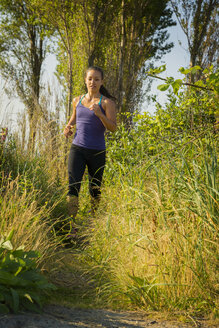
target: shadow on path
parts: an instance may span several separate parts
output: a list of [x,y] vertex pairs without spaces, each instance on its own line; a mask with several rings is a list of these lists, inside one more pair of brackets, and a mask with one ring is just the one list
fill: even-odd
[[196,323],[196,325],[189,324],[172,321],[162,321],[149,319],[145,313],[141,312],[119,312],[107,310],[86,309],[72,309],[56,305],[48,305],[42,314],[36,314],[26,313],[15,315],[12,314],[0,316],[0,328],[77,328],[100,328],[98,327],[107,328],[142,328],[146,327],[161,328],[189,328],[194,327],[205,328],[216,327],[216,325],[208,326],[203,323]]

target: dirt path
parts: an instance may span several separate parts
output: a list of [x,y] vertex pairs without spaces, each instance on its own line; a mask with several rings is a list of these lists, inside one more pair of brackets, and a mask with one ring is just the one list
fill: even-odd
[[[146,312],[136,311],[120,311],[89,309],[82,309],[56,305],[46,305],[42,314],[26,313],[16,315],[12,314],[6,315],[0,315],[0,328],[82,328],[155,328],[190,328],[194,327],[199,328],[219,328],[219,325],[215,324],[210,324],[203,320],[192,321],[189,323],[178,322],[173,320],[158,319],[158,315],[155,317],[149,316]],[[58,286],[65,286],[66,290],[72,291],[71,298],[74,298],[76,294],[79,299],[83,295],[82,291],[89,288],[86,277],[80,273],[76,266],[75,272],[67,271],[65,263],[63,261],[65,270],[56,271],[51,280]],[[73,254],[69,250],[66,255],[66,260],[72,261]],[[76,265],[76,261],[74,261],[74,265]]]
[[197,321],[193,323],[180,323],[175,321],[152,319],[142,312],[119,312],[107,310],[86,309],[88,310],[80,309],[72,309],[55,305],[48,305],[45,309],[43,314],[34,314],[28,313],[16,315],[0,315],[0,328],[77,328],[97,328],[101,327],[106,328],[142,328],[146,327],[159,328],[188,328],[190,327],[207,328],[219,327],[216,325],[209,325],[202,321]]

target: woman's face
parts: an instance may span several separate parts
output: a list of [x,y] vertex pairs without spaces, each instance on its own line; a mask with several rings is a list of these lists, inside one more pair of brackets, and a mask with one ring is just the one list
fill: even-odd
[[87,87],[89,93],[89,91],[95,93],[99,92],[99,90],[101,86],[103,83],[102,77],[100,72],[95,70],[89,70],[87,73],[85,80],[85,83]]

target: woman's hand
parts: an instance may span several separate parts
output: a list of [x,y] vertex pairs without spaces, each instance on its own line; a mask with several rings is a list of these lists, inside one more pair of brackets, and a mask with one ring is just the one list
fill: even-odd
[[71,125],[67,125],[64,130],[64,134],[66,138],[67,138],[73,134],[73,131],[71,129],[75,127]]
[[95,115],[101,120],[106,129],[107,129],[112,132],[115,132],[117,127],[116,120],[116,111],[115,104],[112,100],[108,99],[104,99],[106,100],[103,100],[102,105],[105,112],[105,115],[102,111],[99,104],[91,104],[93,105],[89,106],[89,109],[94,111]]
[[95,115],[100,118],[102,115],[103,117],[103,114],[99,105],[100,104],[94,104],[96,103],[92,104],[89,108],[90,110],[94,111]]

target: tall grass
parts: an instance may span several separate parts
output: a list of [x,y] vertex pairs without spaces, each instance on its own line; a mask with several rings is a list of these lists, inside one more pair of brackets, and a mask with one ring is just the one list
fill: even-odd
[[53,247],[56,246],[50,232],[52,228],[52,224],[50,220],[51,214],[51,209],[47,208],[46,205],[39,207],[37,206],[36,195],[33,190],[30,192],[26,192],[20,193],[19,179],[16,179],[12,181],[4,181],[4,194],[1,198],[0,227],[1,235],[7,236],[8,233],[13,230],[15,232],[13,238],[13,246],[16,248],[22,246],[27,250],[38,250],[41,254],[41,262],[53,252]]
[[[204,137],[179,139],[176,147],[164,139],[151,141],[143,127],[139,126],[135,129],[127,131],[122,125],[114,138],[108,138],[108,146],[107,165],[105,170],[100,207],[95,217],[91,218],[87,212],[89,208],[88,183],[86,175],[83,182],[80,197],[80,210],[76,219],[77,223],[82,226],[81,233],[85,238],[85,242],[75,248],[72,260],[66,254],[68,270],[74,270],[75,262],[89,277],[91,286],[95,288],[95,299],[98,304],[110,306],[175,311],[187,311],[191,313],[216,312],[218,287],[217,266],[218,209],[217,164],[217,140],[215,135],[208,134]],[[22,151],[17,144],[12,142],[10,147],[1,153],[1,199],[0,230],[6,235],[12,228],[16,231],[13,243],[17,245],[24,244],[27,249],[37,249],[43,254],[40,265],[55,268],[56,262],[51,262],[51,257],[57,254],[58,240],[53,232],[54,222],[64,221],[67,216],[65,196],[67,188],[66,161],[69,146],[59,134],[39,144],[39,153],[33,156]]]
[[[185,310],[192,313],[216,311],[217,305],[218,280],[217,273],[217,245],[219,209],[218,204],[216,139],[207,137],[202,140],[196,140],[173,152],[167,149],[164,156],[148,157],[143,151],[140,165],[123,159],[115,161],[114,145],[109,149],[108,164],[105,174],[105,187],[103,191],[101,205],[99,213],[90,230],[90,243],[80,255],[87,267],[88,272],[93,273],[93,278],[97,286],[97,295],[101,302],[111,305],[129,306],[139,308],[157,310],[165,309],[172,310]],[[143,139],[138,139],[138,143],[144,143]],[[163,151],[166,143],[163,143]]]
[[35,250],[39,251],[41,255],[38,264],[42,267],[50,267],[50,263],[55,260],[57,252],[60,247],[60,238],[57,237],[56,228],[60,222],[64,221],[67,215],[65,197],[65,186],[62,186],[55,173],[55,169],[51,172],[51,167],[47,163],[47,159],[41,155],[35,154],[30,154],[26,151],[22,149],[16,139],[13,138],[4,145],[0,143],[0,236],[7,236],[12,230],[14,231],[12,243],[15,248],[22,246],[26,251],[31,250]]

